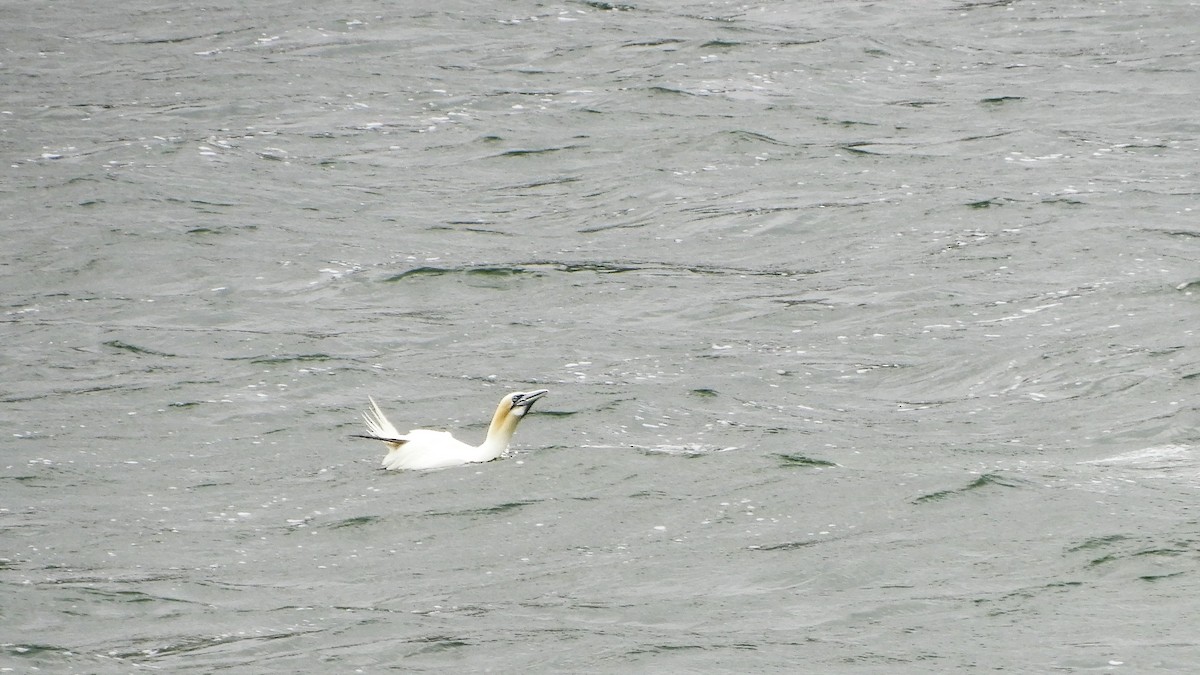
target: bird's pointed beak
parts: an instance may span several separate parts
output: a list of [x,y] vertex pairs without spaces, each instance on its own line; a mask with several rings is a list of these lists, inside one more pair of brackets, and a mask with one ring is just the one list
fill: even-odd
[[515,395],[511,407],[511,414],[518,418],[522,417],[531,410],[533,403],[549,392],[545,389],[542,389]]
[[521,394],[520,399],[514,402],[514,407],[528,408],[537,400],[549,393],[547,389],[541,389]]

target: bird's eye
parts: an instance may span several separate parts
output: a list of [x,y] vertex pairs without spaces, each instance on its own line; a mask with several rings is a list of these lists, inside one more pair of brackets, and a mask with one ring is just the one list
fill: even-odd
[[522,395],[520,394],[514,394],[512,398],[512,404],[515,405],[521,401]]

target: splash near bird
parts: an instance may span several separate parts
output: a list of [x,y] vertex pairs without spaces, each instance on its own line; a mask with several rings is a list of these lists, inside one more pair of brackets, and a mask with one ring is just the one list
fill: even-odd
[[402,436],[387,419],[374,400],[370,399],[371,409],[362,414],[369,432],[368,436],[355,434],[356,437],[382,441],[388,444],[390,450],[381,463],[384,468],[390,470],[419,469],[432,469],[494,460],[506,452],[518,424],[535,402],[549,392],[544,389],[527,392],[513,392],[505,395],[498,404],[484,441],[480,446],[473,446],[455,439],[449,432],[415,428]]

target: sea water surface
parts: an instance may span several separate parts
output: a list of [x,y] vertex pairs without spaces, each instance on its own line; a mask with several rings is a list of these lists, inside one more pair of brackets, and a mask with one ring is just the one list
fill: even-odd
[[[0,4],[0,332],[0,672],[821,672],[1187,672],[1200,667],[1196,596],[1200,593],[1200,390],[1199,8],[1195,2],[668,2],[664,0],[532,2],[68,2]],[[351,438],[370,394],[398,426],[446,428],[476,442],[503,392],[547,387],[504,461],[431,472],[380,472],[381,444]]]

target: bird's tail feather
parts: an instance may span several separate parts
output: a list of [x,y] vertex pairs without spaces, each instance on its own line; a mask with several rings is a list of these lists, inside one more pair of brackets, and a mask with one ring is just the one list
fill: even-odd
[[398,431],[387,419],[376,403],[373,398],[369,397],[371,408],[367,411],[363,413],[363,418],[370,434],[375,437],[381,440],[388,439],[396,439],[401,435]]

